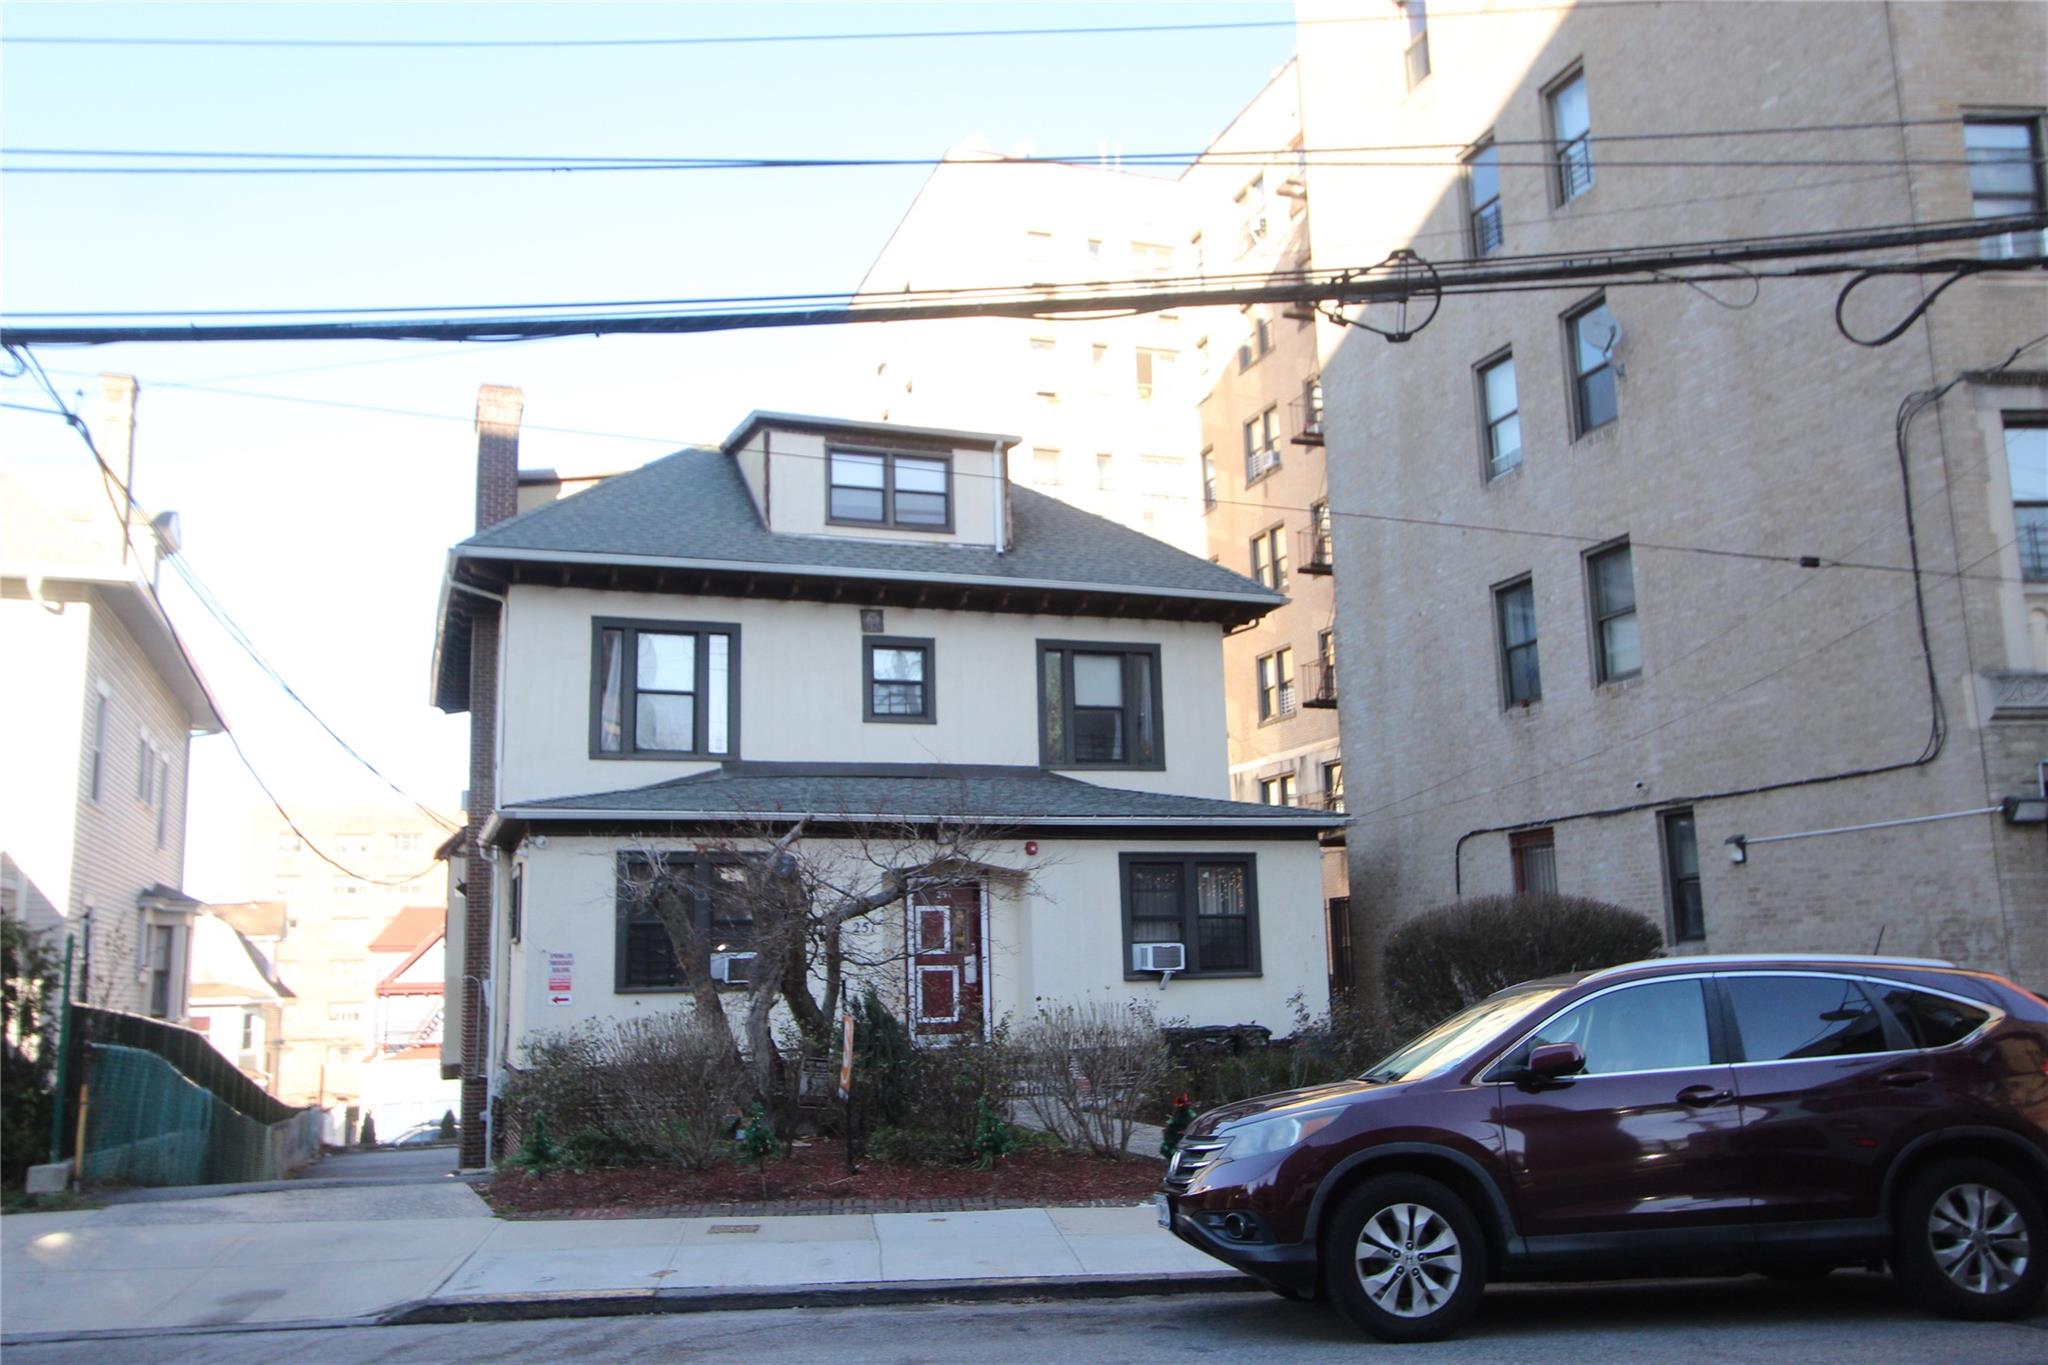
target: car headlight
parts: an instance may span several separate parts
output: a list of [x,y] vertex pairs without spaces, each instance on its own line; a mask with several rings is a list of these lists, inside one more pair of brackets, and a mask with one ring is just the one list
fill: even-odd
[[1267,1154],[1292,1148],[1335,1121],[1342,1111],[1337,1108],[1253,1120],[1224,1130],[1216,1136],[1228,1140],[1227,1156],[1231,1159]]

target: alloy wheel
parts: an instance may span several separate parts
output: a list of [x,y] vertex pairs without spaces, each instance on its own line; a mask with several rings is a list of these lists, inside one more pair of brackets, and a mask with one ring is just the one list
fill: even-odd
[[1420,1319],[1438,1311],[1450,1300],[1464,1275],[1460,1243],[1454,1229],[1435,1209],[1409,1202],[1386,1206],[1365,1221],[1358,1238],[1354,1256],[1360,1283],[1368,1297],[1382,1310],[1397,1317]]
[[1985,1184],[1969,1183],[1951,1187],[1935,1200],[1929,1212],[1927,1236],[1935,1264],[1955,1284],[1969,1293],[1981,1295],[1998,1293],[2016,1284],[2029,1268],[2031,1247],[2027,1225],[2018,1208],[2000,1191]]

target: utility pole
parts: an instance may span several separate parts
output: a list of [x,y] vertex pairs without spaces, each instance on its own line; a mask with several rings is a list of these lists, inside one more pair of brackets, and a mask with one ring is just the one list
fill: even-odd
[[127,492],[122,513],[121,561],[125,566],[129,554],[134,505],[135,469],[134,427],[138,385],[134,376],[102,373],[100,377],[104,453],[110,466],[124,469],[123,484]]

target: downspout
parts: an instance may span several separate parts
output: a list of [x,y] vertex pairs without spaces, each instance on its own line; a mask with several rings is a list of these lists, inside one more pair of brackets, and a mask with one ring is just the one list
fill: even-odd
[[1006,553],[1008,542],[1007,466],[1007,445],[1001,441],[992,444],[992,461],[995,467],[994,489],[995,495],[993,510],[994,526],[994,541],[996,552],[999,556]]

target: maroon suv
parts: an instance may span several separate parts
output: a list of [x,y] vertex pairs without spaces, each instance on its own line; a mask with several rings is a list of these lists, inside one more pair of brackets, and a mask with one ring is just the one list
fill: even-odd
[[1523,984],[1490,997],[1423,1034],[1357,1080],[1263,1097],[1206,1112],[1187,1131],[1158,1196],[1161,1220],[1183,1239],[1292,1297],[1328,1296],[1360,1328],[1391,1341],[1447,1335],[1474,1312],[1486,1280],[1757,1271],[1798,1276],[1880,1259],[1936,1310],[1967,1317],[2013,1317],[2030,1309],[2048,1278],[2048,1003],[2001,978],[1923,959],[1719,956],[1659,960]]

